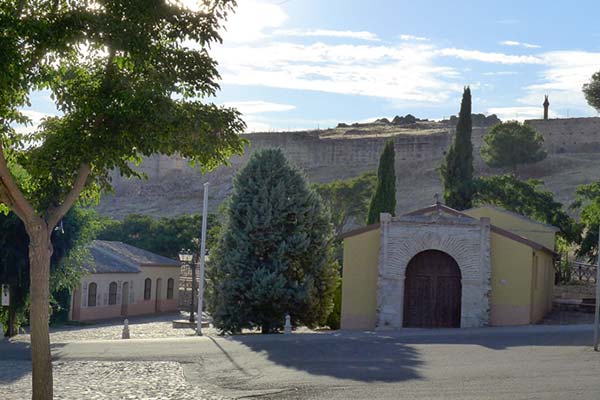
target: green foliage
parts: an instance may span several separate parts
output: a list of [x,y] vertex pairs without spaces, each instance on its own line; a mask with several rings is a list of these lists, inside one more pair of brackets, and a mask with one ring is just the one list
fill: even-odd
[[[162,0],[123,0],[97,3],[44,0],[28,1],[6,0],[0,7],[0,54],[0,136],[7,159],[23,169],[28,176],[21,188],[40,215],[62,203],[66,198],[82,165],[90,165],[91,173],[82,194],[84,198],[97,201],[99,189],[110,189],[109,171],[117,168],[124,176],[140,176],[130,166],[130,162],[157,153],[169,155],[177,153],[207,169],[225,162],[232,153],[242,153],[244,141],[238,135],[245,126],[236,110],[202,102],[198,99],[215,95],[218,88],[216,63],[208,53],[211,44],[221,42],[219,31],[235,0],[212,0],[204,12],[194,12]],[[10,124],[27,121],[19,109],[28,104],[28,94],[33,89],[48,89],[63,116],[46,118],[34,135],[20,137]],[[184,40],[192,46],[182,46]]]
[[473,148],[471,139],[472,131],[471,108],[471,95],[470,88],[466,87],[463,94],[454,141],[447,153],[445,158],[440,168],[440,173],[444,189],[444,201],[446,205],[455,209],[460,210],[469,209],[472,205],[472,198],[474,190],[473,173]]
[[583,85],[583,92],[588,103],[588,104],[599,112],[600,112],[600,71],[593,74],[591,78],[590,82]]
[[380,213],[389,213],[395,216],[396,202],[396,190],[395,185],[396,181],[395,174],[395,154],[394,143],[391,139],[386,144],[380,158],[377,176],[377,185],[373,196],[370,203],[367,218],[367,225],[379,222]]
[[226,213],[227,219],[217,246],[210,259],[207,272],[209,307],[216,327],[224,332],[239,333],[242,329],[260,327],[264,334],[282,329],[285,315],[289,313],[294,325],[316,326],[324,324],[333,306],[333,297],[339,278],[331,244],[333,237],[333,230],[328,214],[317,193],[309,187],[304,176],[294,167],[289,164],[280,150],[271,149],[256,152],[235,178],[232,197],[228,204]]
[[476,182],[476,192],[474,200],[477,204],[493,204],[541,222],[553,225],[560,229],[559,235],[571,243],[578,243],[580,238],[581,226],[567,214],[561,203],[555,201],[552,193],[541,188],[543,182],[536,180],[521,181],[511,174],[497,176],[481,177]]
[[[110,221],[98,235],[98,239],[118,241],[156,253],[176,260],[181,249],[188,249],[199,252],[199,240],[201,236],[202,220],[202,214],[184,215],[179,217],[155,219],[147,215],[131,214],[122,221]],[[215,246],[220,228],[220,223],[214,214],[209,214],[207,225],[207,249],[210,250]]]
[[337,180],[330,183],[322,184],[314,184],[313,186],[329,210],[336,234],[337,235],[342,233],[346,225],[351,221],[364,221],[366,218],[369,202],[373,195],[377,182],[377,178],[374,172],[368,172],[354,178],[345,180]]
[[536,163],[546,158],[547,154],[543,147],[543,137],[534,130],[531,126],[514,121],[509,121],[494,126],[484,137],[484,145],[481,150],[481,155],[484,160],[490,167],[499,168],[509,167],[516,176],[518,165],[525,164]]
[[341,325],[341,313],[342,291],[342,285],[340,281],[335,291],[334,298],[334,305],[332,310],[327,319],[326,325],[332,330],[336,330],[340,329]]
[[576,191],[575,197],[575,201],[572,205],[573,208],[579,208],[581,221],[584,227],[583,235],[578,255],[586,257],[592,262],[597,261],[598,249],[598,239],[600,223],[600,182],[593,182],[593,183],[579,186]]
[[[74,208],[65,216],[60,227],[55,230],[52,236],[53,252],[51,263],[50,290],[51,294],[52,316],[52,321],[65,320],[69,307],[70,293],[78,284],[83,271],[82,266],[88,261],[90,256],[87,245],[101,228],[101,223],[94,211],[78,208]],[[15,308],[17,325],[27,323],[29,306],[28,295],[30,282],[29,277],[28,248],[29,240],[23,224],[13,213],[6,215],[0,215],[0,272],[0,282],[7,282],[13,286],[14,291],[12,301]],[[0,320],[6,325],[8,318],[8,308],[1,308],[0,313]]]

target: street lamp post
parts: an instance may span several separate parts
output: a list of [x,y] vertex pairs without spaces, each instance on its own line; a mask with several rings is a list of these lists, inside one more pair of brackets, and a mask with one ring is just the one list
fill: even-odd
[[190,266],[192,274],[191,293],[190,315],[189,320],[190,324],[193,324],[195,322],[194,315],[195,308],[194,305],[194,298],[196,279],[196,266],[193,260],[193,254],[188,250],[182,250],[179,255],[179,258],[181,262],[186,264]]
[[198,307],[197,330],[197,335],[202,337],[202,320],[203,302],[204,280],[206,249],[206,240],[208,212],[208,190],[209,184],[207,181],[204,185],[203,210],[202,219],[201,245],[200,256],[200,273],[198,297]]

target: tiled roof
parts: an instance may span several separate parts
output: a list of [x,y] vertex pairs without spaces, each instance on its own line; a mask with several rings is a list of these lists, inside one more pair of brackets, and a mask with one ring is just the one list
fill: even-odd
[[110,241],[94,240],[90,246],[90,251],[95,265],[86,267],[90,272],[97,273],[139,273],[141,266],[165,266],[180,267],[179,262],[121,242]]
[[[500,228],[494,225],[491,225],[491,230],[496,233],[515,241],[519,242],[537,250],[545,251],[555,257],[559,256],[556,252],[536,242],[506,230]],[[440,212],[444,212],[451,215],[472,220],[477,220],[477,219],[440,203],[436,203],[436,204],[404,214],[404,216],[415,216],[422,215],[437,211]],[[343,239],[364,233],[371,230],[379,228],[380,224],[373,224],[368,226],[349,231],[337,237]]]

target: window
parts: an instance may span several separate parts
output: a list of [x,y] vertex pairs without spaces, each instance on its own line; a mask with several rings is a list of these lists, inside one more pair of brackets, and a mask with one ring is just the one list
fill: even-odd
[[90,283],[88,289],[88,307],[94,307],[96,306],[96,302],[97,284],[95,283]]
[[108,301],[109,305],[113,305],[117,304],[117,283],[115,282],[111,282],[109,286],[109,296]]
[[146,278],[145,280],[144,289],[144,300],[149,300],[151,297],[151,280],[150,278]]
[[173,299],[174,285],[174,280],[173,278],[169,278],[167,282],[167,299]]

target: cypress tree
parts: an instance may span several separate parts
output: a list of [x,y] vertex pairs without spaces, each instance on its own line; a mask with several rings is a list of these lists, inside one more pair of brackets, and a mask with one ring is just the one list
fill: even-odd
[[279,149],[268,149],[255,153],[235,178],[233,193],[226,210],[227,220],[215,250],[211,252],[211,261],[207,272],[209,280],[209,307],[216,327],[223,332],[237,333],[244,329],[262,328],[262,333],[272,333],[283,328],[286,313],[291,315],[293,325],[305,325],[311,327],[324,324],[333,307],[334,293],[339,281],[337,263],[334,259],[333,228],[329,216],[315,191],[310,188],[302,174],[294,167],[290,165]]
[[372,224],[378,222],[380,213],[386,212],[394,215],[396,206],[395,169],[395,156],[394,143],[391,139],[386,144],[380,158],[378,170],[376,189],[370,203],[367,220],[367,224]]
[[474,190],[473,179],[473,148],[471,139],[472,131],[471,108],[471,94],[469,86],[464,89],[455,137],[453,142],[440,169],[440,173],[444,189],[444,200],[447,205],[458,210],[463,210],[472,207],[472,198]]

